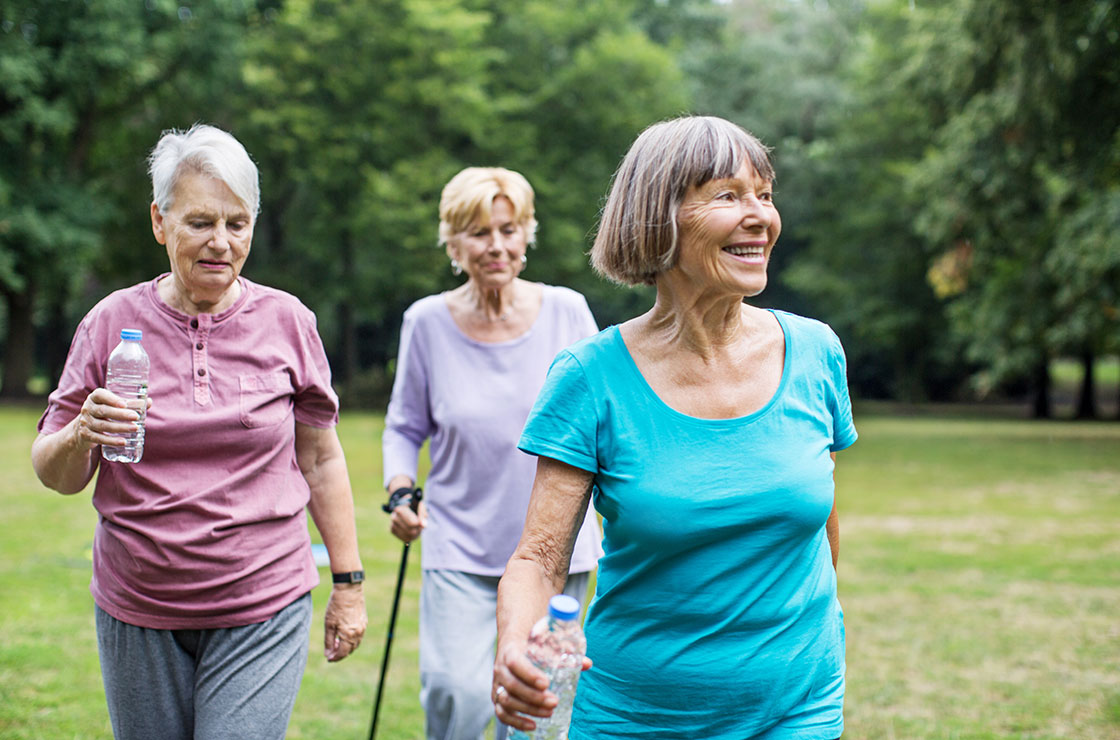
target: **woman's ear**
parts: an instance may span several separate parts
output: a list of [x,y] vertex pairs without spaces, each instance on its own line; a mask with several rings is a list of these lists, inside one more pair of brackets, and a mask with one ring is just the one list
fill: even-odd
[[164,216],[160,212],[157,204],[153,201],[150,207],[153,233],[157,242],[161,244],[166,244],[166,237],[164,229]]

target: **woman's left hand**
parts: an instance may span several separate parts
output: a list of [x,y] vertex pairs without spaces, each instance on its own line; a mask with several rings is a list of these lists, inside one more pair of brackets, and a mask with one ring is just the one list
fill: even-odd
[[324,654],[328,661],[335,662],[345,658],[358,648],[364,635],[368,623],[361,583],[357,584],[338,584],[333,587],[326,609]]

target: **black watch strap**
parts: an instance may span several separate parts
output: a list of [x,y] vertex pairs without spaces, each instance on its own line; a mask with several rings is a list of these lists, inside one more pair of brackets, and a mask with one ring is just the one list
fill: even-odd
[[391,492],[388,502],[382,506],[383,511],[390,513],[396,508],[407,503],[413,511],[417,511],[419,503],[423,496],[421,487],[407,487],[403,486]]
[[364,570],[359,570],[343,573],[332,573],[332,580],[334,584],[355,584],[360,583],[365,580],[365,575]]

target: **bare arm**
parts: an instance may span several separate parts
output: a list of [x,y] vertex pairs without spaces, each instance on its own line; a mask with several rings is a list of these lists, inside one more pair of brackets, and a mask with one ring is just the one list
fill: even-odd
[[[840,535],[838,514],[835,493],[834,496],[834,503],[830,514],[826,522],[826,532],[830,547],[834,569],[838,567],[838,563],[840,544]],[[835,478],[835,467],[836,453],[830,453],[834,463],[834,480]]]
[[[309,509],[316,526],[328,551],[332,573],[343,573],[362,569],[358,546],[353,501],[343,449],[334,428],[323,429],[297,423],[295,441],[298,464],[311,490]],[[362,584],[334,584],[325,614],[324,654],[332,662],[344,658],[357,648],[365,632],[367,621]]]
[[525,525],[520,541],[499,584],[497,608],[498,643],[493,685],[496,714],[506,724],[525,730],[534,730],[534,724],[517,713],[524,713],[541,717],[550,715],[557,702],[556,697],[547,691],[548,680],[525,656],[528,635],[534,623],[547,612],[547,604],[551,596],[563,590],[575,541],[589,505],[593,474],[552,459],[540,457]]
[[36,474],[44,485],[62,494],[73,494],[82,491],[92,478],[100,459],[96,448],[101,444],[124,445],[124,438],[111,434],[123,434],[136,431],[137,412],[127,408],[124,401],[106,389],[97,388],[86,398],[77,416],[61,429],[50,434],[40,434],[32,444],[31,457]]

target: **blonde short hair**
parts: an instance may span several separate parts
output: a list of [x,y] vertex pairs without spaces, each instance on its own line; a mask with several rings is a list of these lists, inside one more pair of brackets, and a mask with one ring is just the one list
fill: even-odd
[[453,235],[469,228],[473,223],[489,223],[493,200],[500,196],[507,197],[512,204],[514,220],[525,229],[527,242],[531,244],[535,239],[537,223],[534,217],[534,191],[524,176],[514,171],[499,167],[468,167],[453,177],[443,189],[439,206],[439,245],[445,245]]
[[706,116],[686,116],[650,125],[638,136],[615,173],[591,253],[592,266],[601,275],[617,283],[627,285],[654,284],[658,275],[676,265],[679,249],[678,213],[687,189],[713,180],[734,176],[746,159],[761,178],[772,181],[775,177],[766,146],[743,128],[722,118]]
[[175,188],[184,172],[191,170],[224,182],[255,218],[259,209],[260,197],[258,169],[241,143],[228,132],[209,125],[196,124],[186,131],[171,129],[163,132],[160,139],[151,152],[148,159],[153,188],[153,199],[160,213],[165,214],[173,203]]

